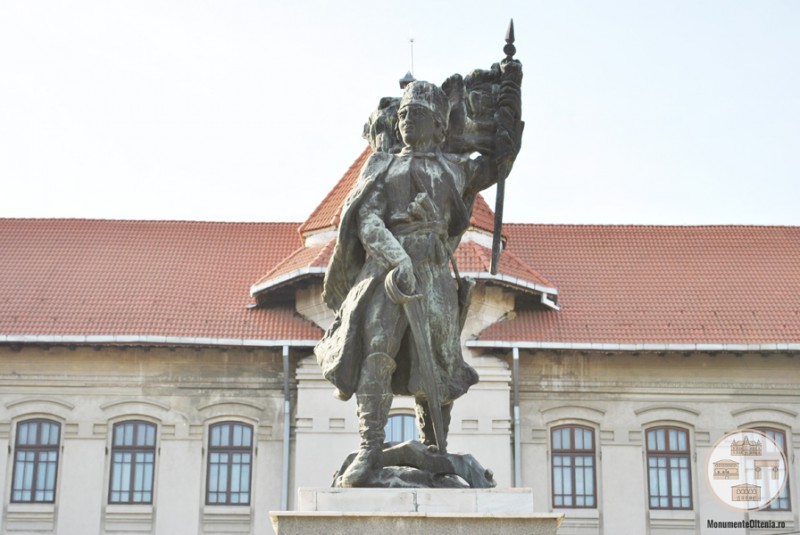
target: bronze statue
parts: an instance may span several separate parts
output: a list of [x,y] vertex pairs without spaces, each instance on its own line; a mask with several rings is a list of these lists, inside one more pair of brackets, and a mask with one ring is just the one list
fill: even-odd
[[[374,150],[343,206],[336,246],[324,280],[324,300],[336,313],[335,321],[314,350],[325,377],[336,386],[338,398],[347,399],[356,394],[361,438],[360,449],[346,461],[333,483],[338,486],[459,486],[458,476],[470,486],[494,486],[491,472],[482,468],[469,456],[447,455],[446,437],[452,403],[478,381],[478,373],[463,360],[460,336],[474,282],[452,277],[451,268],[458,273],[453,254],[469,223],[475,195],[506,176],[518,151],[521,136],[520,101],[521,64],[510,57],[487,71],[477,71],[464,80],[456,74],[440,86],[421,80],[408,84],[401,99],[386,96],[365,126],[364,133]],[[384,430],[394,394],[415,396],[420,440],[425,447],[407,444],[384,450]]]

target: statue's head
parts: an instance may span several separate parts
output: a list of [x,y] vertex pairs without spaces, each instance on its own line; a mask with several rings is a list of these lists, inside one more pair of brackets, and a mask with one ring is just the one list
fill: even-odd
[[397,124],[398,120],[397,113],[401,99],[397,97],[383,97],[380,101],[377,109],[373,111],[364,126],[363,133],[363,137],[367,139],[374,152],[382,152],[393,153],[399,151],[401,147],[399,138],[397,136]]
[[424,144],[431,143],[438,145],[444,141],[447,129],[450,109],[447,95],[436,85],[428,82],[416,81],[407,86],[401,99],[398,114],[400,134],[405,144],[413,147]]

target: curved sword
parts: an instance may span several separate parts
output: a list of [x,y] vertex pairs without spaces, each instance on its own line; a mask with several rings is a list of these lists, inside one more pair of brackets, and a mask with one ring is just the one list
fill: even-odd
[[393,302],[401,305],[407,318],[411,329],[417,355],[417,359],[420,369],[420,383],[427,400],[437,446],[440,453],[446,453],[446,438],[439,394],[439,386],[438,377],[433,361],[433,355],[429,325],[427,321],[428,315],[422,294],[408,295],[401,292],[395,281],[396,267],[386,275],[385,282],[385,287],[387,294]]

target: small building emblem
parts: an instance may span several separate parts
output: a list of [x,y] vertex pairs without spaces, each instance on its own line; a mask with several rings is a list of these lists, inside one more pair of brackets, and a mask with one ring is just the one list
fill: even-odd
[[762,468],[767,468],[767,474],[770,479],[777,480],[779,476],[780,463],[776,460],[772,459],[758,459],[760,460],[755,460],[754,465],[755,477],[760,480],[761,476]]
[[761,486],[750,484],[742,484],[731,486],[731,497],[732,501],[740,502],[743,501],[752,501],[757,502],[761,500]]
[[716,480],[727,480],[732,479],[739,480],[739,463],[730,459],[724,459],[713,463],[713,471],[714,469],[713,478]]
[[762,444],[760,440],[752,441],[746,434],[743,439],[739,441],[734,440],[730,446],[730,456],[758,456],[762,455]]

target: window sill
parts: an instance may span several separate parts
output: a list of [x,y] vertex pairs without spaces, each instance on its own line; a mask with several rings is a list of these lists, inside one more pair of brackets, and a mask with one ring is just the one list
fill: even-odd
[[695,519],[695,511],[691,509],[686,510],[682,509],[671,510],[651,509],[649,511],[651,518],[668,519]]
[[557,507],[552,509],[554,513],[564,514],[567,517],[592,519],[599,518],[599,509],[595,508],[561,508]]
[[243,504],[241,505],[205,505],[202,512],[206,515],[238,515],[245,516],[251,514],[251,506]]
[[48,513],[55,513],[55,504],[49,503],[29,503],[13,502],[8,504],[8,513],[37,513],[41,514]]
[[52,531],[55,527],[55,504],[29,503],[9,503],[6,511],[5,520],[5,532],[20,531]]
[[153,504],[107,504],[105,510],[107,514],[152,514],[153,510]]

